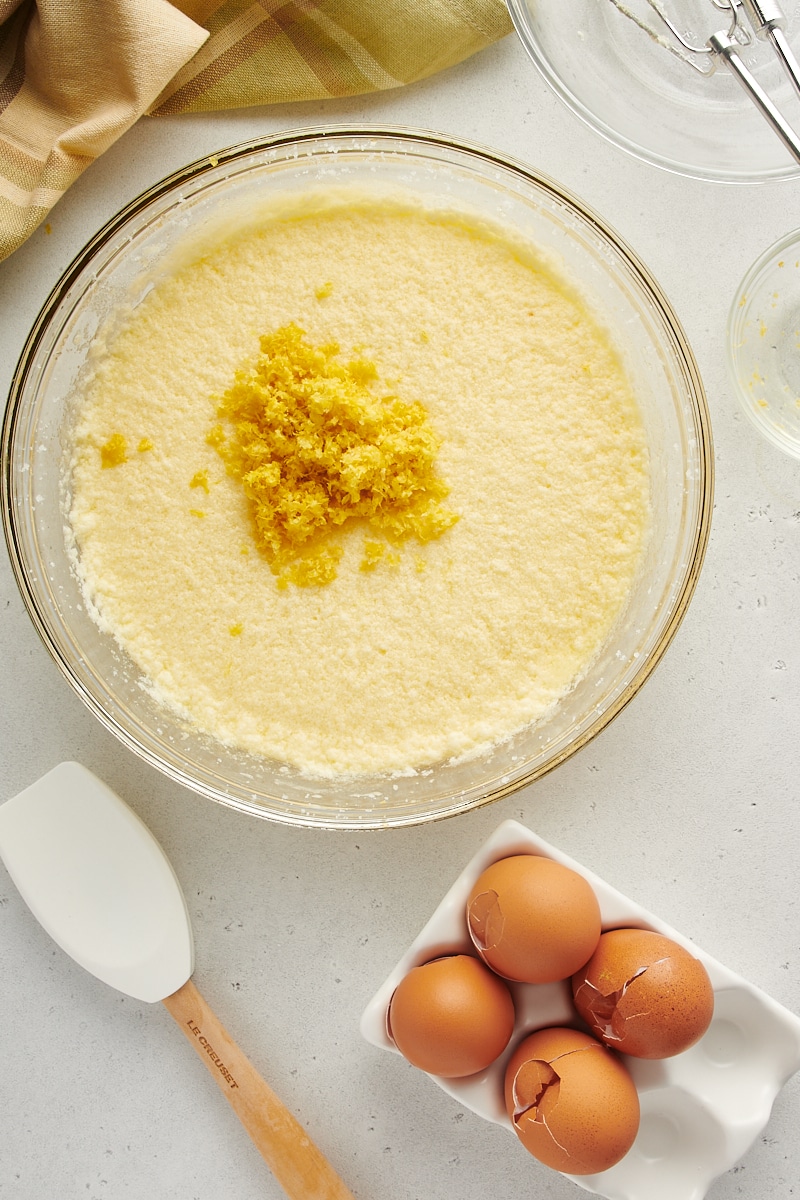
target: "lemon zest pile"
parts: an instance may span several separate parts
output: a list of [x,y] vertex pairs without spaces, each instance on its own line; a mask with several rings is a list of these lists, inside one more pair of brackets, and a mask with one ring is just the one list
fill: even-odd
[[[392,395],[379,395],[372,385],[378,380],[376,366],[367,360],[338,361],[338,345],[311,346],[300,328],[292,323],[260,338],[261,353],[253,366],[240,370],[219,403],[218,416],[228,423],[229,434],[217,423],[205,439],[220,452],[229,474],[241,481],[250,504],[257,542],[280,586],[322,586],[334,579],[343,550],[335,536],[347,524],[361,521],[373,532],[396,546],[414,536],[421,544],[438,538],[459,519],[440,504],[450,489],[434,470],[439,443],[422,403],[407,403]],[[362,569],[371,570],[385,556],[368,540]]]

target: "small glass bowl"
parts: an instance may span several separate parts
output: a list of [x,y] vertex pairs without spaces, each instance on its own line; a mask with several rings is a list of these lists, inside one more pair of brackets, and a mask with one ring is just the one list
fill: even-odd
[[[617,7],[616,0],[558,0],[552,4],[534,0],[508,0],[509,11],[523,46],[548,85],[577,116],[608,141],[637,158],[680,175],[726,183],[747,183],[796,177],[800,168],[729,70],[721,64],[712,75],[704,75],[668,50],[665,43],[676,44],[645,0],[627,0],[623,7],[661,36],[658,42]],[[800,103],[770,44],[753,36],[752,44],[739,50],[746,65],[800,137]],[[709,0],[664,0],[664,9],[692,45],[703,47],[711,34],[727,28],[730,13],[717,10]],[[800,55],[800,5],[783,5],[787,16],[786,36],[796,55]],[[702,67],[709,55],[690,56]]]
[[[58,666],[89,709],[129,748],[176,781],[235,809],[289,824],[333,828],[373,828],[414,824],[466,811],[508,794],[556,766],[601,730],[630,700],[664,653],[694,592],[708,537],[713,488],[713,458],[706,400],[695,360],[673,310],[643,265],[602,219],[555,183],[488,150],[409,130],[330,127],[291,132],[229,148],[180,170],[135,200],[92,239],[59,281],[34,325],[13,378],[2,434],[2,513],[13,569],[31,618]],[[639,400],[651,457],[652,537],[626,609],[586,674],[547,717],[477,758],[440,762],[407,774],[312,779],[282,763],[259,758],[207,737],[154,700],[140,671],[89,615],[65,538],[66,491],[77,380],[100,325],[134,294],[183,239],[262,202],[323,184],[415,188],[422,201],[484,215],[553,256],[613,332]]]
[[727,323],[726,347],[729,372],[743,409],[755,426],[772,444],[796,458],[800,458],[800,230],[794,230],[766,250],[747,272],[734,298]]

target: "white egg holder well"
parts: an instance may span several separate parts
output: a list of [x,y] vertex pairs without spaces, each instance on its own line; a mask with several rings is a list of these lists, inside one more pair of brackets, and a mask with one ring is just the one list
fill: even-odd
[[[644,1060],[623,1056],[640,1095],[641,1123],[635,1143],[624,1159],[608,1170],[591,1176],[567,1176],[582,1188],[611,1200],[702,1200],[714,1179],[736,1164],[768,1122],[775,1096],[800,1066],[800,1019],[667,925],[520,824],[510,820],[502,823],[474,856],[365,1009],[361,1021],[361,1034],[373,1045],[400,1054],[387,1032],[387,1013],[395,987],[410,969],[440,955],[474,951],[466,925],[466,904],[470,890],[482,871],[499,859],[518,853],[535,853],[554,859],[584,876],[594,888],[600,904],[603,928],[638,927],[655,930],[689,949],[707,968],[715,994],[715,1013],[709,1030],[691,1049],[666,1060]],[[445,1091],[466,1108],[514,1133],[502,1099],[505,1064],[521,1038],[536,1029],[561,1025],[582,1026],[572,1004],[569,981],[552,985],[509,984],[516,1007],[515,1029],[507,1050],[486,1070],[468,1078],[451,1080],[430,1076]]]

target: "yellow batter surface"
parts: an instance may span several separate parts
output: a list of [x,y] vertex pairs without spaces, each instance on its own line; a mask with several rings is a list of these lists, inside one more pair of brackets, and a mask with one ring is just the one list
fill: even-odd
[[[100,621],[144,672],[161,700],[222,741],[318,775],[404,770],[478,752],[539,718],[583,673],[606,639],[630,592],[648,528],[649,480],[646,443],[635,400],[612,344],[565,283],[505,242],[455,219],[364,201],[272,221],[216,244],[155,285],[104,347],[86,387],[75,435],[71,518],[85,591]],[[425,545],[412,539],[364,568],[366,534],[358,526],[345,530],[335,579],[323,586],[281,586],[255,542],[247,498],[209,438],[219,402],[241,368],[257,359],[261,336],[297,324],[312,345],[338,344],[342,358],[374,362],[381,391],[423,406],[440,443],[435,463],[457,522]]]

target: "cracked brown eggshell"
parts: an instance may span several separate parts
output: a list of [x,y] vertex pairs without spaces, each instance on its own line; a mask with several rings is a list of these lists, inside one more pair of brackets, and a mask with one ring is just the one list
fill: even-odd
[[485,1069],[504,1051],[512,1035],[515,1019],[514,1002],[505,983],[474,957],[460,954],[435,959],[412,969],[399,983],[393,994],[387,1016],[388,1033],[403,1056],[414,1065],[431,1074],[449,1078],[465,1077]]
[[539,855],[521,854],[498,860],[482,872],[471,890],[467,903],[467,922],[472,940],[483,961],[499,974],[514,981],[533,983],[548,983],[568,979],[592,954],[600,937],[601,923],[599,903],[591,886],[583,876],[554,860]]
[[623,1053],[646,1059],[667,1058],[686,1050],[706,1032],[713,1017],[714,995],[711,982],[703,964],[688,951],[672,940],[649,930],[628,928],[611,930],[602,934],[595,952],[582,969],[573,976],[572,989],[576,1008],[593,1033],[607,1045]]
[[640,1110],[637,1090],[623,1063],[595,1039],[572,1028],[551,1028],[532,1033],[515,1050],[506,1067],[504,1094],[507,1111],[519,1140],[536,1159],[549,1167],[571,1175],[588,1175],[609,1169],[623,1158],[635,1140],[639,1128]]

